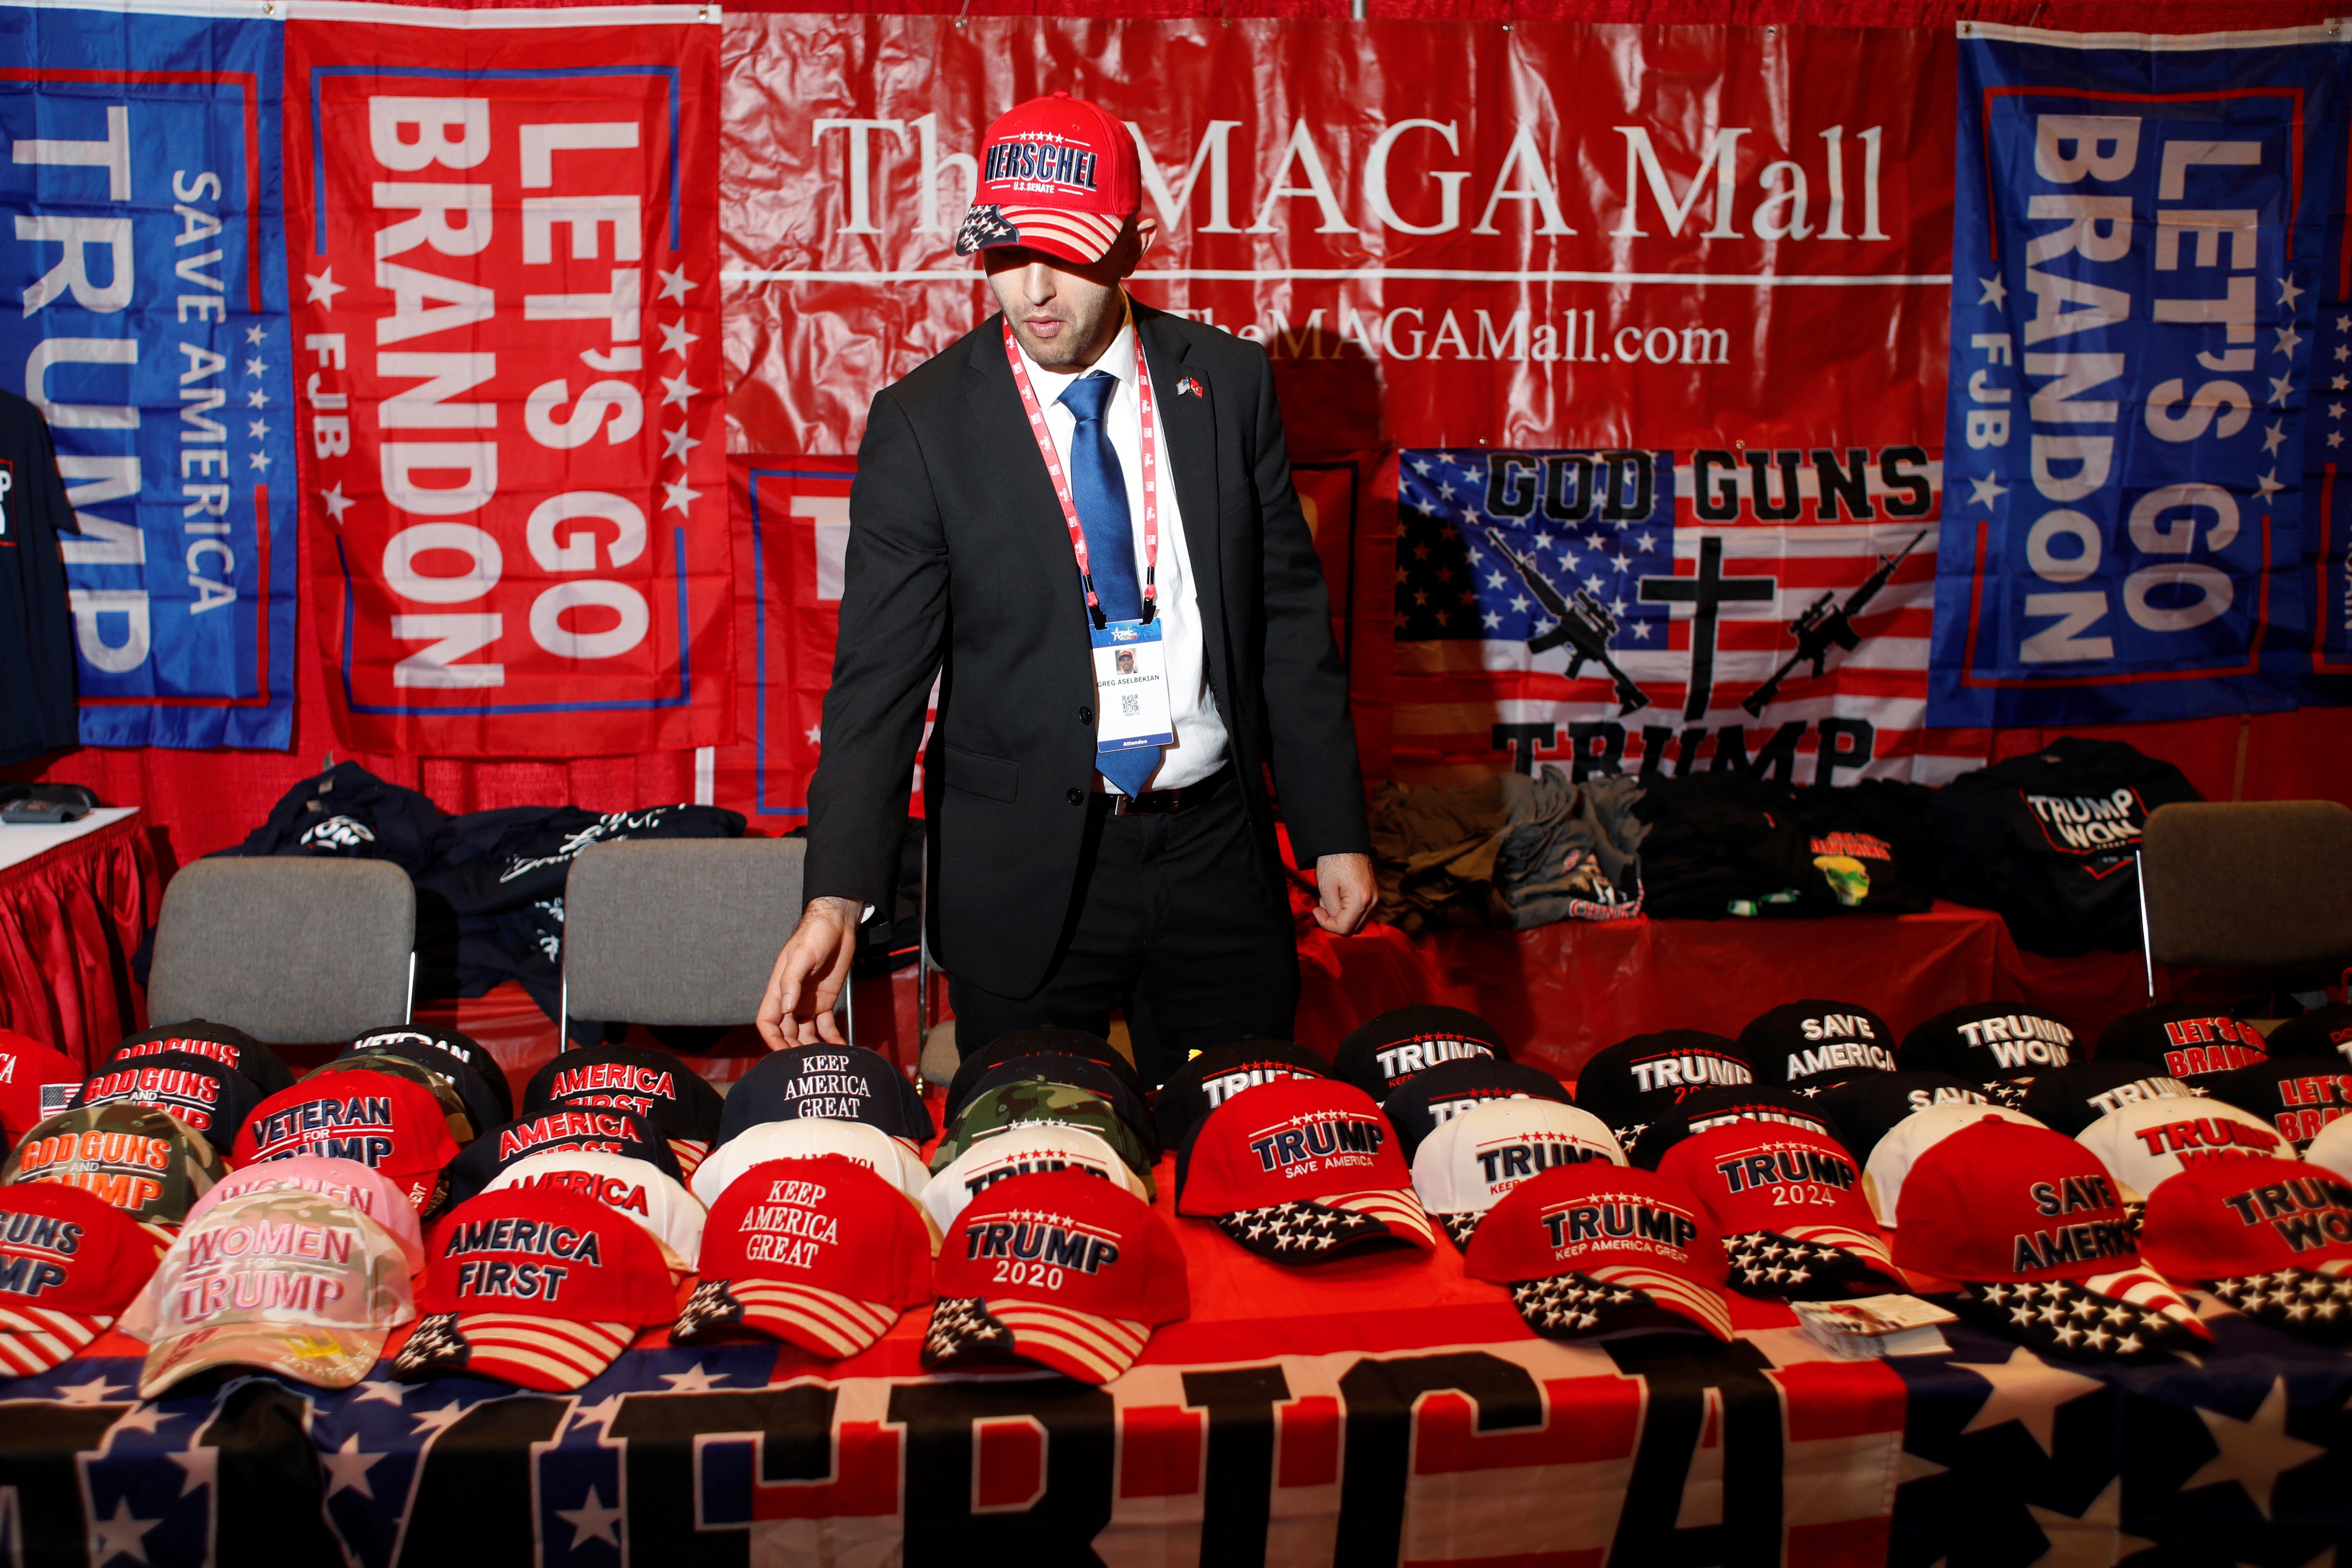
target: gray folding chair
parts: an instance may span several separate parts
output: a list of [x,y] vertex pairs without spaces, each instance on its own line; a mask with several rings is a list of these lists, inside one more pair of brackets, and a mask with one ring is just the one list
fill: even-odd
[[730,1026],[753,1021],[779,950],[797,922],[802,908],[803,839],[746,839],[623,841],[595,846],[577,856],[569,872],[565,892],[562,1020],[567,1040],[570,1017],[674,1026]]
[[2352,963],[2352,809],[2333,801],[2166,804],[2148,816],[2139,853],[2141,910],[2148,994],[2154,996],[2157,963],[2263,968],[2275,971],[2320,969]]
[[183,868],[168,885],[159,918],[148,992],[148,1016],[158,1024],[199,1017],[235,1026],[272,1044],[320,1044],[347,1040],[362,1031],[410,1018],[415,967],[415,892],[405,872],[383,861],[299,858],[206,858]]

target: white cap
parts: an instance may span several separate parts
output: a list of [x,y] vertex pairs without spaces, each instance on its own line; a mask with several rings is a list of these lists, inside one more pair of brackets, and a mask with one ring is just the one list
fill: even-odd
[[755,1165],[776,1160],[840,1155],[872,1169],[912,1197],[920,1194],[931,1176],[915,1150],[906,1142],[866,1123],[817,1118],[804,1118],[750,1126],[714,1150],[694,1173],[691,1191],[707,1205],[714,1204],[735,1179]]
[[596,1201],[635,1221],[669,1252],[675,1267],[693,1269],[698,1258],[706,1209],[683,1184],[646,1161],[607,1152],[551,1150],[515,1161],[485,1187],[485,1191],[516,1188],[565,1191]]
[[1020,1121],[980,1140],[929,1180],[917,1196],[943,1234],[974,1198],[995,1182],[1014,1175],[1074,1168],[1104,1177],[1144,1202],[1151,1201],[1140,1180],[1106,1140],[1090,1130],[1055,1123]]
[[2259,1115],[2219,1100],[2169,1098],[2128,1103],[2099,1118],[2077,1135],[2077,1141],[2098,1155],[2116,1179],[2120,1196],[2127,1202],[2145,1201],[2156,1187],[2193,1163],[2252,1156],[2294,1160],[2295,1147]]
[[2022,1113],[1999,1105],[1977,1103],[1949,1103],[1927,1106],[1909,1114],[1881,1138],[1870,1153],[1863,1176],[1863,1190],[1882,1226],[1894,1227],[1903,1184],[1912,1164],[1927,1150],[1964,1128],[1990,1119],[2042,1128],[2045,1124]]
[[1482,1101],[1439,1124],[1418,1146],[1412,1163],[1413,1184],[1423,1205],[1462,1245],[1474,1227],[1468,1221],[1488,1211],[1515,1186],[1553,1166],[1596,1161],[1624,1166],[1629,1163],[1616,1137],[1596,1115],[1574,1107],[1536,1098],[1511,1098]]
[[[2352,1182],[2352,1117],[2342,1117],[2326,1124],[2304,1150],[2303,1158]],[[2352,1053],[2352,1040],[2347,1040],[2343,1049]]]

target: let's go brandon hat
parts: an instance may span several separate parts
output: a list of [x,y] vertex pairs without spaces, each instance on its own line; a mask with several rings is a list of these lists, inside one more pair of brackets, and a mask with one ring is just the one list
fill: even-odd
[[2210,1078],[2267,1058],[2267,1047],[2262,1032],[2250,1023],[2194,1005],[2168,1004],[2141,1009],[2114,1020],[2100,1035],[2096,1055],[2099,1059],[2127,1058],[2151,1065],[2166,1075],[2200,1088]]
[[672,1322],[677,1310],[671,1275],[659,1246],[641,1226],[602,1204],[567,1191],[513,1188],[483,1194],[456,1207],[436,1228],[420,1306],[426,1312],[394,1359],[394,1375],[404,1380],[447,1373],[483,1376],[549,1393],[582,1387],[610,1366],[643,1326]]
[[1759,1081],[1799,1087],[1832,1082],[1864,1072],[1897,1070],[1895,1032],[1875,1012],[1853,1003],[1809,998],[1769,1008],[1751,1020],[1738,1037],[1743,1054],[1757,1064]]
[[2298,1161],[2254,1159],[2193,1166],[2166,1183],[2147,1200],[2138,1239],[2144,1258],[2170,1280],[2197,1284],[2253,1320],[2307,1337],[2337,1340],[2352,1336],[2352,1184],[2323,1167]]
[[26,1035],[10,1029],[0,1029],[0,1134],[12,1145],[35,1125],[68,1108],[85,1076],[71,1059]]
[[1515,1099],[1538,1100],[1564,1106],[1574,1104],[1571,1095],[1558,1079],[1540,1068],[1496,1058],[1473,1058],[1443,1063],[1420,1074],[1391,1092],[1381,1107],[1399,1135],[1401,1152],[1410,1163],[1425,1139],[1445,1122],[1475,1106],[1495,1100]]
[[692,1343],[744,1330],[789,1342],[821,1356],[838,1359],[864,1351],[887,1331],[905,1310],[929,1301],[936,1232],[902,1191],[867,1168],[836,1156],[766,1162],[745,1172],[712,1208],[704,1233],[700,1281],[671,1330],[673,1342]]
[[1098,1176],[1148,1202],[1152,1199],[1140,1179],[1103,1139],[1086,1129],[1043,1122],[1024,1123],[974,1144],[928,1181],[918,1199],[940,1230],[951,1226],[966,1205],[996,1183],[1020,1175],[1066,1170]]
[[1691,1191],[1722,1237],[1733,1285],[1748,1293],[1816,1301],[1905,1289],[1861,1187],[1861,1165],[1837,1141],[1809,1130],[1768,1122],[1738,1121],[1709,1130],[1679,1143],[1663,1159],[1657,1174]]
[[561,1151],[588,1151],[635,1158],[676,1181],[685,1177],[672,1146],[647,1117],[625,1110],[583,1103],[546,1107],[507,1124],[488,1130],[457,1154],[447,1169],[450,1202],[462,1202],[486,1190],[498,1175],[516,1163],[540,1153]]
[[153,1028],[125,1037],[108,1058],[108,1066],[126,1058],[154,1055],[166,1051],[186,1051],[219,1061],[246,1076],[265,1097],[292,1087],[296,1079],[284,1061],[267,1047],[235,1027],[201,1019],[191,1019]]
[[1177,1159],[1178,1213],[1215,1219],[1230,1238],[1259,1256],[1285,1263],[1319,1262],[1398,1241],[1426,1250],[1435,1246],[1435,1234],[1411,1184],[1411,1173],[1395,1147],[1393,1131],[1364,1091],[1336,1080],[1291,1079],[1265,1084],[1234,1096],[1195,1126]]
[[1622,1149],[1604,1123],[1589,1112],[1549,1100],[1521,1098],[1479,1101],[1444,1122],[1420,1144],[1412,1160],[1413,1185],[1424,1209],[1459,1247],[1465,1247],[1486,1213],[1518,1184],[1554,1166],[1596,1161],[1621,1166],[1626,1163]]
[[452,1058],[470,1068],[498,1103],[500,1114],[479,1121],[478,1125],[489,1126],[512,1119],[514,1112],[512,1090],[505,1070],[492,1052],[470,1036],[460,1031],[415,1023],[372,1029],[354,1037],[345,1054],[386,1047],[422,1047]]
[[2022,1080],[2073,1064],[2074,1033],[2059,1019],[2018,1003],[1994,1002],[1951,1008],[1919,1024],[1902,1038],[1899,1058],[1904,1068],[1942,1070],[1974,1083]]
[[1233,1095],[1267,1082],[1294,1078],[1319,1079],[1330,1076],[1328,1065],[1313,1050],[1288,1041],[1264,1039],[1218,1045],[1195,1054],[1171,1075],[1159,1091],[1154,1106],[1159,1141],[1165,1150],[1181,1146],[1192,1126]]
[[1517,1186],[1490,1212],[1468,1247],[1464,1267],[1470,1277],[1505,1285],[1530,1329],[1549,1338],[1606,1338],[1642,1332],[1697,1331],[1727,1342],[1735,1337],[1725,1296],[1726,1263],[1721,1238],[1695,1196],[1683,1186],[1645,1170],[1591,1163],[1555,1168]]
[[425,1247],[418,1215],[404,1192],[380,1172],[352,1161],[311,1155],[298,1155],[239,1168],[227,1173],[189,1210],[188,1222],[191,1226],[221,1204],[258,1191],[296,1190],[314,1193],[359,1210],[385,1230],[399,1247],[411,1276],[422,1273],[425,1266]]
[[215,1059],[184,1052],[166,1052],[121,1061],[98,1072],[79,1086],[71,1103],[74,1109],[119,1102],[150,1104],[167,1110],[205,1137],[216,1149],[230,1149],[244,1121],[261,1100],[257,1090],[239,1072]]
[[996,1185],[968,1206],[943,1241],[934,1272],[936,1300],[920,1355],[923,1366],[942,1370],[1011,1357],[1033,1362],[1087,1384],[1107,1384],[1134,1363],[1156,1325],[1189,1316],[1189,1294],[1183,1252],[1168,1225],[1144,1202],[1096,1176],[1065,1171],[1013,1177]]
[[1141,202],[1139,165],[1131,133],[1108,111],[1092,103],[1058,92],[1017,105],[992,123],[983,141],[972,204],[957,234],[958,256],[1000,246],[1021,246],[1086,266],[1104,258]]
[[2205,1088],[2212,1099],[2236,1106],[2262,1118],[2299,1152],[2307,1147],[2325,1127],[2352,1110],[2352,1063],[2326,1057],[2275,1057],[2208,1079]]
[[1624,1141],[1635,1140],[1648,1124],[1668,1113],[1683,1098],[1706,1088],[1750,1086],[1760,1078],[1756,1063],[1730,1038],[1699,1030],[1675,1029],[1631,1037],[1601,1050],[1585,1062],[1576,1080],[1575,1103],[1599,1116]]
[[754,1125],[718,1148],[692,1174],[690,1188],[706,1207],[713,1207],[738,1179],[753,1167],[777,1160],[838,1156],[871,1169],[911,1197],[923,1191],[932,1176],[914,1149],[867,1123],[813,1118]]
[[368,1068],[315,1077],[264,1100],[247,1121],[236,1145],[237,1163],[244,1165],[302,1153],[352,1160],[380,1171],[395,1183],[423,1215],[434,1212],[440,1193],[443,1171],[458,1152],[439,1101],[431,1091],[404,1077]]
[[2195,1099],[2198,1091],[2179,1080],[2163,1075],[2160,1069],[2131,1058],[2080,1062],[2037,1076],[2016,1108],[2053,1130],[2074,1136],[2108,1112],[2128,1103],[2155,1099]]
[[177,1226],[227,1169],[208,1141],[163,1109],[131,1101],[68,1110],[33,1128],[0,1171],[0,1183],[58,1182],[80,1187],[143,1222]]
[[87,1192],[60,1183],[35,1183],[0,1188],[0,1376],[28,1376],[52,1369],[80,1351],[120,1317],[152,1276],[167,1243],[166,1232],[141,1222]]
[[936,1133],[929,1110],[912,1085],[886,1057],[864,1047],[820,1045],[774,1051],[761,1059],[730,1089],[724,1101],[717,1141],[721,1144],[755,1124],[809,1118],[865,1122],[890,1135],[921,1144]]
[[1444,1062],[1478,1056],[1508,1059],[1510,1053],[1497,1030],[1479,1016],[1455,1007],[1414,1004],[1381,1014],[1344,1037],[1334,1057],[1333,1076],[1364,1091],[1377,1102],[1417,1075]]
[[506,1167],[489,1185],[488,1192],[517,1188],[572,1193],[589,1198],[634,1220],[665,1249],[674,1272],[691,1272],[698,1258],[705,1225],[705,1208],[677,1178],[657,1170],[646,1162],[625,1156],[583,1150],[549,1152],[529,1156]]
[[2158,1100],[2128,1104],[2099,1119],[2076,1136],[2081,1142],[2097,1155],[2116,1180],[2125,1202],[2140,1202],[2150,1196],[2162,1184],[2191,1165],[2214,1161],[2293,1154],[2293,1146],[2260,1117],[2233,1105],[2210,1099],[2192,1100]]

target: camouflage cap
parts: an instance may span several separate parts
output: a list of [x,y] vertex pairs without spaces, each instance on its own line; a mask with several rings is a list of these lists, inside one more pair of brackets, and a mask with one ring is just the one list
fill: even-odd
[[432,1093],[441,1109],[453,1141],[462,1147],[486,1129],[475,1122],[461,1093],[448,1079],[422,1063],[402,1056],[373,1052],[339,1057],[305,1074],[299,1081],[306,1082],[331,1074],[356,1071],[379,1072],[414,1081]]
[[66,1111],[33,1127],[0,1171],[0,1184],[56,1181],[81,1187],[142,1222],[179,1225],[192,1207],[226,1172],[226,1164],[205,1136],[163,1109],[133,1101],[118,1101]]
[[1099,1135],[1141,1181],[1148,1195],[1155,1192],[1150,1158],[1136,1132],[1119,1116],[1110,1101],[1092,1091],[1036,1078],[1002,1085],[974,1098],[951,1123],[929,1162],[933,1173],[942,1171],[976,1142],[1024,1123],[1043,1122],[1078,1128]]

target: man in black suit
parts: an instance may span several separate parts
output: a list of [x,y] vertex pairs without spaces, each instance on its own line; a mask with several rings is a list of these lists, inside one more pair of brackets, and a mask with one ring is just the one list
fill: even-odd
[[991,126],[960,252],[982,252],[1001,312],[874,399],[854,487],[839,639],[811,805],[805,913],[778,959],[758,1023],[771,1047],[840,1038],[832,1016],[864,911],[892,904],[907,791],[933,675],[939,675],[938,720],[925,758],[935,955],[949,973],[960,1047],[968,1054],[1013,1028],[1054,1026],[1105,1033],[1113,1008],[1127,1016],[1140,1071],[1155,1082],[1197,1049],[1239,1037],[1289,1036],[1298,994],[1296,952],[1265,777],[1270,768],[1295,855],[1318,876],[1318,923],[1339,935],[1360,926],[1374,900],[1362,789],[1321,570],[1295,493],[1266,356],[1255,344],[1134,302],[1120,286],[1153,240],[1131,138],[1106,110],[1059,94],[1019,106]]

